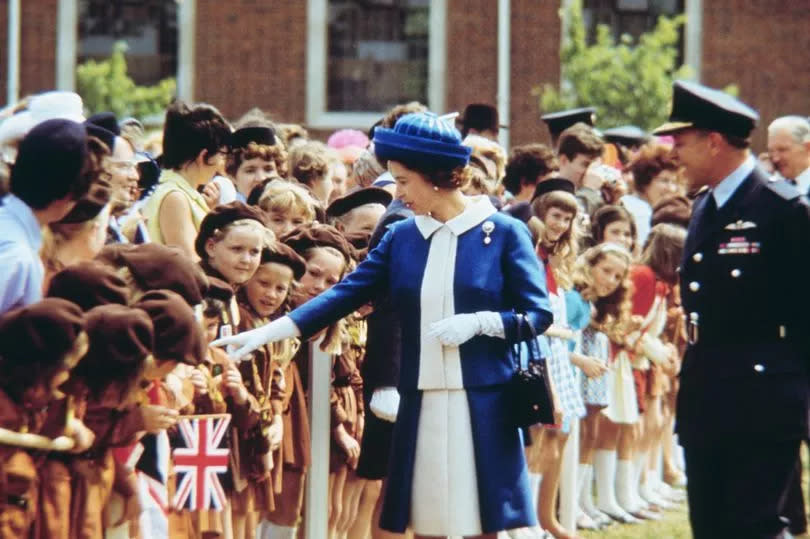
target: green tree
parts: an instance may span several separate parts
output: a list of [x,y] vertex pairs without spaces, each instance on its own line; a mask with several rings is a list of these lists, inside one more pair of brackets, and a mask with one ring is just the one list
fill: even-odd
[[593,45],[587,43],[585,26],[583,21],[581,0],[572,0],[568,14],[568,30],[561,52],[562,80],[560,89],[548,84],[533,88],[533,94],[538,96],[541,111],[554,112],[576,107],[591,106],[596,108],[598,125],[609,127],[632,123],[648,130],[664,122],[669,114],[673,80],[688,78],[692,75],[688,66],[677,66],[679,31],[685,20],[683,16],[672,17],[660,16],[653,30],[640,36],[637,42],[628,34],[621,35],[617,42],[608,26],[598,24]]
[[176,93],[176,82],[174,78],[163,79],[153,86],[139,86],[128,76],[125,56],[126,44],[120,40],[114,46],[113,53],[108,59],[100,61],[88,60],[77,67],[77,91],[82,97],[85,106],[91,114],[104,111],[112,111],[120,118],[130,116],[138,118],[160,113],[168,106]]

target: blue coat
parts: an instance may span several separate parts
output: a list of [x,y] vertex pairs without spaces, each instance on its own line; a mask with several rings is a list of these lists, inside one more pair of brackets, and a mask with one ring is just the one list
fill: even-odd
[[[535,512],[532,506],[520,434],[508,418],[509,405],[505,389],[517,366],[510,347],[518,339],[517,313],[525,313],[532,321],[538,333],[542,333],[553,320],[545,289],[545,275],[532,246],[530,235],[524,224],[506,215],[498,213],[487,203],[476,203],[474,208],[447,223],[456,239],[453,297],[455,313],[499,312],[504,325],[505,339],[478,335],[459,347],[461,378],[468,398],[478,484],[481,522],[485,533],[535,524]],[[422,392],[420,388],[420,344],[424,299],[421,294],[424,281],[437,276],[425,274],[433,233],[444,225],[430,218],[416,217],[392,225],[380,243],[356,269],[336,286],[292,312],[290,316],[306,338],[382,294],[390,295],[402,321],[401,360],[399,387],[402,398],[394,436],[388,484],[382,520],[383,528],[401,532],[408,527],[415,446]]]

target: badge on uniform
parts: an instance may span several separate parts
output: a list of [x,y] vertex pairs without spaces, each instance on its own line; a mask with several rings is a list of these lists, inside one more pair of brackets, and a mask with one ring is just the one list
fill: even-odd
[[759,254],[761,245],[760,242],[751,242],[744,236],[739,236],[735,237],[732,237],[728,242],[719,244],[718,254],[722,255],[743,254]]
[[739,220],[734,223],[730,223],[724,227],[726,230],[730,230],[734,231],[752,229],[757,227],[756,223],[748,221]]

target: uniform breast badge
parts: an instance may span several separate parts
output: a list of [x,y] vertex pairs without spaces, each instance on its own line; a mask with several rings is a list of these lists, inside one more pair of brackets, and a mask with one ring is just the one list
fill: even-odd
[[757,227],[756,223],[749,221],[739,220],[733,223],[730,223],[724,227],[727,230],[731,230],[735,231],[752,229]]

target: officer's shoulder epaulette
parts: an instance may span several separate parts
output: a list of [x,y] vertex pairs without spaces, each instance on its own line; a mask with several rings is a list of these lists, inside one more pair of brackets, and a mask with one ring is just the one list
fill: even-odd
[[782,198],[788,200],[792,200],[801,196],[801,192],[797,188],[786,181],[774,181],[772,182],[767,182],[766,187],[773,192]]

